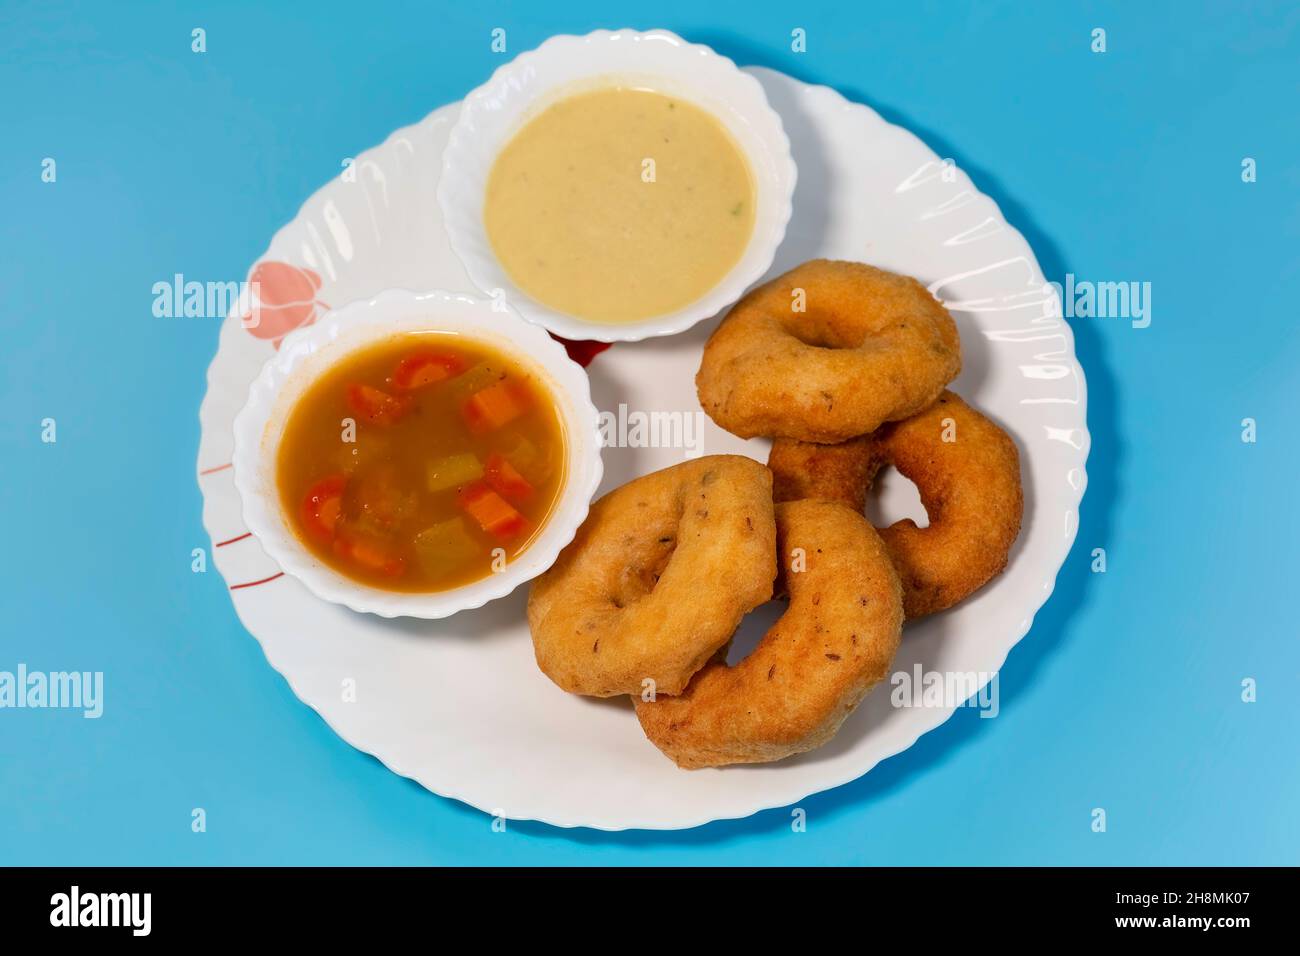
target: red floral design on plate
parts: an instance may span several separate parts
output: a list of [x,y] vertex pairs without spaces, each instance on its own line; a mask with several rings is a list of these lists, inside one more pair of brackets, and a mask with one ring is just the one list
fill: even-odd
[[[330,306],[315,297],[322,283],[319,275],[310,269],[275,260],[266,260],[256,264],[249,275],[248,282],[254,293],[254,310],[258,313],[255,323],[251,312],[242,317],[245,328],[255,337],[270,340],[277,349],[282,338],[295,329],[309,325]],[[553,335],[565,348],[570,358],[585,369],[597,355],[610,347],[610,343],[585,340],[573,340]]]
[[244,327],[255,337],[270,340],[277,349],[282,338],[294,329],[311,324],[329,306],[315,297],[322,284],[320,276],[312,270],[279,261],[267,260],[256,264],[249,275],[248,282],[254,293],[254,312],[243,316]]

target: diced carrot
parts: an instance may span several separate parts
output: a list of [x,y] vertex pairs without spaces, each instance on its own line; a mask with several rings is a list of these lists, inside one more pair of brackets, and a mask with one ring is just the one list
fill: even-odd
[[491,487],[505,498],[517,504],[521,504],[531,498],[535,490],[532,484],[518,472],[512,464],[501,454],[492,452],[486,461],[485,472],[486,480]]
[[477,483],[465,489],[459,495],[460,505],[478,524],[484,531],[503,541],[516,537],[526,528],[527,522],[523,515],[498,494],[484,483]]
[[318,481],[307,492],[300,511],[302,521],[305,527],[318,537],[328,538],[333,535],[341,512],[342,496],[348,479],[342,474],[329,476]]
[[342,501],[340,496],[332,496],[321,501],[316,513],[316,517],[322,526],[332,531],[336,526],[342,510]]
[[418,389],[442,381],[460,374],[466,369],[466,361],[458,355],[442,352],[423,351],[407,356],[400,361],[396,367],[393,378],[393,382],[397,388],[406,391]]
[[397,397],[372,386],[361,384],[348,385],[347,394],[348,404],[356,413],[372,423],[384,425],[392,424],[401,418],[411,408],[411,399],[405,396]]
[[478,434],[502,427],[528,410],[529,397],[526,391],[513,382],[503,381],[474,393],[462,407],[462,414],[471,431]]
[[404,573],[405,563],[402,558],[387,547],[384,542],[368,537],[348,535],[336,538],[333,545],[335,553],[365,568],[390,577],[398,577]]
[[474,393],[506,379],[506,372],[498,365],[485,361],[473,366],[448,383],[447,393],[459,407]]

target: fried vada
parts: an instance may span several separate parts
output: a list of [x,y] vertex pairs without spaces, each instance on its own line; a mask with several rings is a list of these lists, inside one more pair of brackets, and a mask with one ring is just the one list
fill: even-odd
[[807,498],[837,501],[861,511],[866,491],[881,467],[890,464],[915,483],[930,522],[924,529],[908,518],[879,530],[902,580],[906,615],[910,620],[951,607],[977,590],[1003,570],[1023,519],[1023,497],[1018,450],[1006,432],[950,391],[945,391],[934,405],[918,415],[840,445],[816,445],[777,439],[768,462],[774,473],[774,493],[778,501]]
[[532,583],[527,610],[538,667],[561,688],[572,693],[601,697],[641,693],[648,686],[657,694],[679,694],[693,675],[729,640],[745,613],[771,598],[776,569],[775,529],[770,472],[762,464],[740,455],[702,457],[636,479],[597,500],[574,538],[551,567]]
[[769,762],[816,748],[829,741],[869,690],[887,674],[899,645],[903,614],[900,584],[883,543],[866,518],[837,502],[806,500],[776,505],[777,546],[780,554],[779,589],[789,597],[789,606],[748,657],[733,667],[716,658],[697,673],[680,696],[636,700],[636,713],[649,740],[682,768],[691,769],[731,764]]
[[961,368],[960,342],[956,324],[942,304],[917,280],[860,263],[819,259],[809,261],[745,295],[732,309],[707,342],[695,382],[702,408],[719,426],[741,437],[776,436],[821,443],[835,443],[876,430],[885,422],[907,418],[932,404]]

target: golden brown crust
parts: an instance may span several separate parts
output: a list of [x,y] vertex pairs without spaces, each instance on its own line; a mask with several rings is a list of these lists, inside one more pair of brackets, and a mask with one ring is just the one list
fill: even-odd
[[[735,305],[707,342],[696,381],[701,405],[718,425],[742,437],[778,436],[831,444],[876,430],[884,422],[906,418],[932,404],[961,368],[960,342],[956,326],[946,309],[917,280],[855,262],[811,260],[749,293]],[[793,311],[797,290],[803,290],[805,311]]]
[[688,769],[729,764],[767,762],[816,748],[828,741],[869,690],[886,675],[899,645],[903,616],[899,583],[882,542],[866,518],[837,503],[807,500],[776,506],[777,545],[781,556],[780,584],[790,595],[790,606],[747,658],[733,668],[714,660],[697,673],[681,696],[636,701],[637,715],[648,738],[678,765]]
[[880,530],[903,583],[907,617],[914,618],[951,607],[987,583],[1006,567],[1010,549],[1019,534],[1023,513],[1023,497],[1018,450],[1008,434],[949,390],[933,406],[919,415],[881,429],[875,437],[879,457],[915,483],[930,521],[923,529],[907,518]]
[[641,693],[648,678],[659,694],[678,694],[691,678],[732,635],[745,613],[770,598],[775,574],[775,531],[770,472],[761,464],[739,455],[707,456],[646,475],[611,492],[593,504],[586,520],[552,567],[532,583],[527,611],[538,665],[558,686],[569,692],[601,697]]
[[879,531],[902,579],[906,615],[910,619],[951,607],[987,583],[1006,567],[1009,551],[1019,532],[1024,510],[1018,450],[1006,432],[948,390],[929,409],[904,421],[886,425],[877,432],[839,445],[823,446],[777,439],[769,459],[777,501],[806,497],[842,502],[861,511],[867,489],[881,465],[891,464],[916,484],[930,520],[923,529],[907,518]]
[[837,501],[860,513],[865,509],[867,492],[881,463],[876,453],[871,434],[834,444],[821,444],[786,438],[774,439],[769,455],[768,466],[772,471],[774,500],[778,502],[811,499]]

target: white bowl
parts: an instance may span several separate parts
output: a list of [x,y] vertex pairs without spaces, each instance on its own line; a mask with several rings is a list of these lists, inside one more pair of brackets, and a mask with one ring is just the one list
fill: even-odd
[[[587,376],[556,341],[539,328],[525,322],[505,304],[445,292],[415,293],[391,290],[327,314],[320,321],[290,333],[250,386],[247,402],[234,421],[234,481],[240,495],[246,525],[277,565],[322,599],[386,617],[406,616],[436,620],[504,596],[549,567],[585,518],[602,473],[598,412],[591,401]],[[370,587],[348,578],[319,560],[298,539],[281,504],[274,477],[277,453],[288,415],[299,396],[329,367],[349,353],[403,333],[432,332],[451,333],[496,348],[536,374],[555,398],[567,445],[566,479],[546,524],[528,548],[500,571],[461,587],[432,593],[397,593]]]
[[[496,70],[491,79],[466,97],[458,120],[451,130],[437,195],[452,246],[474,284],[488,294],[500,290],[525,318],[567,338],[630,342],[680,332],[730,306],[769,269],[791,216],[791,202],[797,174],[781,119],[769,104],[760,84],[728,59],[664,30],[641,32],[626,29],[615,32],[601,30],[583,36],[559,35]],[[680,310],[632,323],[598,323],[571,316],[540,303],[514,284],[497,258],[488,237],[482,213],[488,177],[500,150],[527,121],[552,103],[601,79],[659,91],[691,102],[718,118],[745,154],[755,180],[757,207],[753,234],[740,260],[709,292]]]

